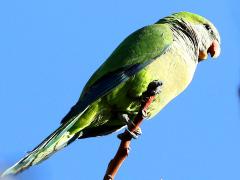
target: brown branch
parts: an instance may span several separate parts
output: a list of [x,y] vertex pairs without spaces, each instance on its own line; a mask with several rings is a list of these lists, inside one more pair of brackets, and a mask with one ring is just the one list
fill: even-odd
[[121,139],[121,142],[116,154],[115,155],[113,159],[109,162],[107,170],[104,177],[104,180],[114,180],[114,178],[122,164],[127,157],[129,153],[130,146],[131,140],[134,137],[130,134],[133,133],[138,129],[140,128],[140,125],[143,121],[146,116],[146,113],[148,108],[156,97],[154,96],[160,92],[160,88],[162,85],[162,83],[158,81],[153,81],[153,82],[149,84],[147,91],[143,93],[143,101],[142,101],[140,109],[133,121],[133,125],[128,127],[128,130],[126,130],[121,134],[117,136]]

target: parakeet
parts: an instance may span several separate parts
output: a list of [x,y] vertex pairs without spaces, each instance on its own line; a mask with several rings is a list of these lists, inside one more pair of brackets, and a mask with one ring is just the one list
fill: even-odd
[[162,82],[162,86],[161,93],[157,95],[155,100],[150,106],[147,111],[148,118],[152,118],[156,114],[187,87],[192,79],[198,63],[207,58],[209,53],[214,58],[218,57],[220,53],[220,36],[214,25],[207,19],[199,15],[188,12],[179,12],[161,19],[155,23],[144,27],[134,32],[125,39],[120,44],[91,77],[85,86],[81,94],[79,99],[66,116],[62,119],[60,127],[56,130],[34,149],[18,162],[3,173],[1,177],[11,174],[15,174],[31,166],[39,163],[47,158],[55,152],[65,147],[77,139],[107,135],[120,129],[126,126],[126,122],[121,117],[123,114],[128,116],[130,120],[135,117],[140,107],[142,94],[147,88],[150,82],[157,80]]

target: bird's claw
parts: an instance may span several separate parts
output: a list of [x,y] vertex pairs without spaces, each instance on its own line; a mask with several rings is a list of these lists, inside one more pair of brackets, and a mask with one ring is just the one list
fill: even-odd
[[137,137],[141,135],[142,135],[142,131],[140,127],[138,127],[134,132]]
[[133,122],[134,121],[131,121],[128,115],[129,114],[120,114],[120,119],[122,119],[128,127],[129,128],[136,126],[135,125]]
[[128,115],[129,114],[119,114],[119,118],[125,122],[127,125],[130,121],[130,119]]
[[142,114],[143,118],[147,118],[148,116],[148,112],[147,111],[143,109],[142,112]]
[[[127,124],[127,128],[126,129],[131,137],[132,138],[137,139],[142,133],[141,129],[140,127],[135,130],[136,131],[132,132],[128,129],[131,129],[135,127],[135,123],[134,125],[133,120],[132,122],[127,114],[120,114],[120,118]],[[122,138],[122,134],[119,134],[118,137],[120,139]],[[147,114],[146,112],[145,114]]]
[[130,135],[133,139],[137,139],[142,133],[141,128],[137,128],[134,132],[131,132],[127,127],[127,130]]
[[143,94],[144,96],[148,95],[146,96],[154,96],[160,93],[162,89],[163,83],[164,82],[157,80],[155,80],[150,83],[149,84],[147,88],[147,92],[146,90],[145,94]]

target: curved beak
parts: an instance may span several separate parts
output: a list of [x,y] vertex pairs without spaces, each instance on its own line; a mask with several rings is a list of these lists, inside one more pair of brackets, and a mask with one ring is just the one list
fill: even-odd
[[212,58],[216,58],[220,55],[221,49],[218,41],[216,40],[215,39],[212,43],[212,44],[209,48],[207,52],[210,53],[210,54]]
[[204,60],[208,58],[208,53],[210,54],[212,58],[217,58],[220,54],[221,50],[219,42],[217,40],[213,40],[212,44],[211,45],[208,49],[207,51],[199,51],[199,62],[202,60]]

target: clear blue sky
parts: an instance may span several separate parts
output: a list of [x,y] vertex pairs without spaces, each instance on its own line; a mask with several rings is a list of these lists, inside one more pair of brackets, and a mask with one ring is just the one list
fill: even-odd
[[[126,36],[140,27],[156,22],[157,20],[174,12],[183,11],[191,11],[202,15],[211,20],[219,29],[222,39],[222,53],[219,59],[215,61],[210,59],[199,65],[192,83],[187,90],[173,101],[158,115],[153,119],[144,123],[142,127],[143,135],[137,140],[132,143],[132,151],[117,175],[116,180],[131,180],[135,179],[146,180],[150,179],[177,180],[213,180],[240,179],[239,167],[240,163],[240,130],[239,107],[237,95],[237,89],[239,81],[239,22],[239,5],[237,0],[185,1],[174,0],[162,2],[158,0],[139,1],[135,0],[107,1],[68,1],[56,0],[48,1],[6,0],[0,2],[0,128],[0,169],[2,170],[16,161],[35,146],[58,126],[61,119],[76,101],[84,85],[90,76]],[[16,180],[67,180],[71,179],[94,180],[102,179],[108,163],[115,153],[119,143],[115,134],[106,137],[89,139],[78,141],[41,164],[32,168],[16,177]]]

